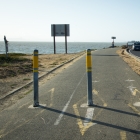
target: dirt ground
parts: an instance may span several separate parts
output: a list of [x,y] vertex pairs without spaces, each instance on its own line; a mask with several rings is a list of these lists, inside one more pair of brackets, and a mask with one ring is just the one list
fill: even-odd
[[[30,82],[33,81],[33,72],[31,71],[32,72],[27,72],[24,74],[17,74],[17,75],[12,77],[0,78],[0,111],[14,103],[25,96],[33,90],[33,84],[31,84],[28,86],[26,86],[21,90],[17,92],[12,95],[5,98],[4,97],[20,87],[21,87]],[[71,62],[56,70],[50,74],[43,77],[44,78],[39,79],[39,86],[45,83],[57,74],[61,72],[61,71],[65,69],[70,65],[80,58],[80,57],[77,56],[80,56],[85,53],[83,52],[79,52],[81,53],[67,54],[51,54],[39,55],[38,59],[39,63],[39,77],[45,74],[56,67],[72,59],[72,58],[79,57],[75,59]],[[33,56],[31,55],[27,55],[29,56],[21,56],[30,60],[32,60],[28,62],[29,64],[30,62],[32,66],[32,61]]]
[[131,67],[133,71],[135,71],[139,76],[140,74],[140,59],[136,58],[133,56],[129,55],[127,51],[124,49],[119,49],[117,52],[122,59]]

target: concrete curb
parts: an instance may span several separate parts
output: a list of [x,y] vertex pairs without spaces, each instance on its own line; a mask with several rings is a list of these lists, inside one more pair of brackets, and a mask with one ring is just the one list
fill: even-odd
[[[48,72],[38,77],[40,78],[37,79],[40,79],[50,74],[59,68],[63,66],[68,63],[69,63],[75,59],[85,54],[85,52],[79,55],[64,63],[54,68]],[[0,101],[7,98],[8,97],[9,97],[17,92],[21,90],[25,87],[30,85],[34,82],[32,81],[30,81],[30,82],[14,90],[6,95],[1,97],[0,100]]]

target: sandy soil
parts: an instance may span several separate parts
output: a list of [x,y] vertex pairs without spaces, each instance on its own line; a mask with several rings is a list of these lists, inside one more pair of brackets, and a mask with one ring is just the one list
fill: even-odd
[[[14,103],[25,96],[33,90],[33,84],[31,84],[28,86],[26,86],[21,90],[15,93],[14,94],[3,99],[3,97],[5,97],[7,95],[20,87],[21,87],[30,82],[33,81],[33,73],[31,72],[29,72],[25,74],[19,74],[16,76],[12,77],[8,77],[1,79],[0,80],[0,111]],[[53,54],[39,55],[39,77],[45,74],[59,65],[64,63],[72,59],[72,58],[79,57],[75,59],[71,62],[58,69],[52,73],[44,77],[39,80],[39,86],[40,86],[45,83],[57,74],[68,67],[68,66],[73,64],[74,62],[80,58],[80,57],[77,56],[81,56],[84,52],[80,52],[82,53],[70,54]],[[32,55],[27,55],[29,56],[21,56],[32,60]],[[32,63],[32,61],[29,62]]]
[[129,54],[125,49],[121,49],[117,51],[117,52],[122,59],[131,67],[133,71],[135,71],[139,76],[140,74],[140,59],[136,58],[133,56],[129,55]]

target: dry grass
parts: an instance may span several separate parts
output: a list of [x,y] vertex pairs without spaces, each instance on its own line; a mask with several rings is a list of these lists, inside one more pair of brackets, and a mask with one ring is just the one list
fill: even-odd
[[28,59],[21,56],[25,56],[21,54],[9,54],[9,56],[7,59],[2,53],[0,56],[0,79],[3,79],[8,77],[12,77],[16,76],[20,74],[25,74],[32,71],[32,61],[29,59]]
[[[2,97],[10,92],[14,91],[13,90],[18,88],[33,80],[32,63],[32,55],[12,54],[12,56],[11,54],[7,60],[5,57],[0,55],[0,97]],[[62,64],[71,59],[83,53],[82,51],[82,53],[70,54],[53,54],[39,55],[39,76],[40,76],[46,73],[58,65]]]
[[125,49],[121,49],[116,52],[121,56],[119,57],[123,57],[122,58],[132,69],[134,71],[138,74],[140,75],[140,60],[139,60],[136,58],[128,54],[126,50]]

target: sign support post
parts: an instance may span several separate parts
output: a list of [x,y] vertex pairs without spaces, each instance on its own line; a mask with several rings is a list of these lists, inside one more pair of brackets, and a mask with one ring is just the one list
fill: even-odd
[[116,37],[112,36],[114,37],[110,37],[113,39],[112,46],[113,49],[114,47],[114,39],[116,39]]
[[65,51],[67,55],[67,25],[65,23]]
[[54,33],[54,54],[56,54],[56,50],[55,39],[55,25],[53,25]]
[[65,36],[65,52],[67,55],[67,36],[71,35],[70,34],[69,29],[69,24],[52,24],[51,27],[51,36],[53,36],[54,38],[54,55],[56,52],[55,38],[57,36],[61,36],[59,37],[64,36]]

